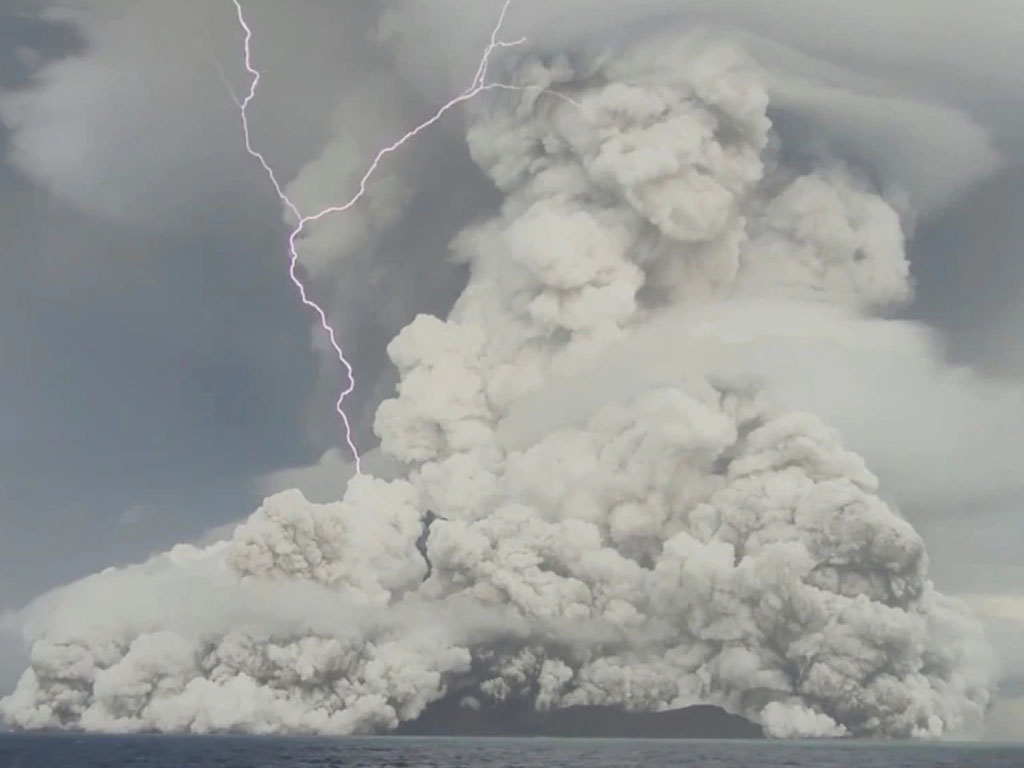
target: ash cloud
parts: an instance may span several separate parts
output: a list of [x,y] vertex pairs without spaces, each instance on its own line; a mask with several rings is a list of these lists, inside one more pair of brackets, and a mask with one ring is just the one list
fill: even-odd
[[[865,736],[937,737],[978,731],[992,696],[991,652],[966,606],[935,591],[923,540],[882,493],[878,477],[822,418],[776,399],[755,359],[748,367],[703,360],[657,381],[593,362],[676,310],[686,310],[673,327],[711,347],[729,345],[737,328],[716,320],[763,300],[827,315],[839,335],[861,340],[863,325],[909,300],[913,288],[904,245],[915,201],[857,163],[857,152],[794,158],[770,115],[779,80],[738,37],[709,29],[652,33],[597,55],[534,54],[520,59],[506,73],[523,91],[492,94],[472,107],[465,135],[472,158],[504,196],[497,212],[458,233],[451,250],[469,278],[446,319],[420,314],[387,345],[398,375],[397,392],[378,407],[373,427],[394,475],[353,477],[339,502],[312,503],[296,490],[273,495],[226,540],[206,547],[181,546],[142,565],[105,571],[47,595],[24,614],[31,664],[0,708],[9,727],[133,731],[356,733],[393,729],[454,689],[480,702],[523,702],[538,709],[599,705],[651,712],[710,702],[759,722],[774,737]],[[585,371],[631,382],[617,394],[551,420],[543,399]],[[688,345],[667,342],[661,354],[681,359]],[[807,331],[782,322],[775,330],[788,339]],[[315,242],[320,269],[331,247]]]

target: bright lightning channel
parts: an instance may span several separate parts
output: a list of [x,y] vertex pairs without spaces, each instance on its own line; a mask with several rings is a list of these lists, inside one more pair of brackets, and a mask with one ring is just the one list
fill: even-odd
[[244,33],[244,66],[251,79],[247,95],[238,103],[243,128],[245,147],[248,153],[259,162],[269,178],[280,201],[292,214],[297,222],[288,238],[289,276],[299,293],[302,303],[314,312],[338,360],[346,372],[347,384],[336,399],[335,410],[343,422],[345,441],[354,459],[356,474],[361,474],[361,457],[353,439],[351,424],[344,408],[344,400],[355,390],[355,379],[353,367],[346,357],[324,309],[309,297],[307,289],[298,274],[298,261],[297,240],[307,226],[329,215],[348,211],[364,196],[369,181],[383,159],[441,119],[449,110],[487,90],[496,89],[520,90],[520,87],[502,84],[486,84],[486,78],[491,56],[497,49],[518,46],[525,42],[525,38],[512,41],[500,41],[498,37],[512,0],[505,0],[471,85],[460,94],[442,106],[427,120],[406,133],[393,143],[379,150],[360,180],[357,191],[347,202],[326,207],[312,214],[303,215],[285,192],[265,156],[252,146],[247,110],[256,94],[261,75],[252,63],[251,49],[252,31],[245,19],[240,0],[232,0],[236,10],[238,21]]

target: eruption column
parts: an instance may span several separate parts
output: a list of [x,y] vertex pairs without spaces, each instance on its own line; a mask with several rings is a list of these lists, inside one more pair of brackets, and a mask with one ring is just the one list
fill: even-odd
[[512,0],[505,0],[471,85],[460,94],[442,106],[428,119],[409,131],[394,142],[378,151],[361,178],[356,193],[346,202],[326,207],[312,214],[303,215],[292,200],[288,197],[265,156],[252,146],[247,108],[255,97],[261,74],[252,64],[251,49],[252,31],[245,19],[240,0],[232,0],[236,9],[238,21],[244,32],[244,66],[251,78],[249,90],[239,104],[246,151],[258,161],[268,176],[280,201],[294,217],[296,223],[288,238],[289,266],[289,277],[298,290],[302,303],[314,312],[346,374],[347,383],[337,398],[335,408],[343,423],[345,440],[354,458],[356,473],[361,473],[361,457],[354,443],[350,421],[344,409],[344,400],[355,390],[355,380],[353,367],[346,357],[324,309],[309,297],[307,289],[298,274],[298,260],[297,241],[306,226],[334,213],[342,213],[350,209],[364,196],[369,181],[383,159],[442,118],[449,110],[490,88],[514,88],[499,84],[486,85],[486,76],[491,57],[496,49],[512,47],[525,43],[525,37],[511,42],[497,39]]

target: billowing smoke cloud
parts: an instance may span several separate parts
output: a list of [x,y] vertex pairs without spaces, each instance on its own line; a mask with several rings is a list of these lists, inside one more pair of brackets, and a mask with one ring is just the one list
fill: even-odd
[[[610,379],[637,377],[618,368],[588,369],[598,354],[678,307],[689,311],[678,332],[727,345],[729,328],[705,321],[758,300],[833,307],[855,332],[864,315],[901,304],[913,292],[903,246],[905,201],[838,156],[791,161],[769,116],[773,78],[743,48],[713,33],[688,32],[652,38],[598,57],[527,58],[512,75],[525,90],[492,94],[473,110],[467,137],[472,156],[505,196],[499,212],[458,234],[451,250],[471,276],[447,319],[419,315],[387,347],[400,376],[396,396],[379,406],[374,427],[395,477],[357,476],[337,503],[311,504],[296,490],[273,495],[225,541],[203,549],[183,546],[140,566],[103,572],[51,594],[27,613],[32,665],[1,707],[6,723],[16,728],[350,733],[391,729],[453,691],[482,702],[527,702],[540,709],[589,704],[652,711],[710,702],[756,720],[773,736],[938,736],[976,731],[989,704],[992,673],[981,630],[964,606],[934,590],[922,538],[879,494],[878,478],[824,421],[809,413],[779,407],[750,371],[698,360],[692,369],[550,421],[528,417],[552,381],[585,370]],[[667,344],[666,358],[687,353]]]

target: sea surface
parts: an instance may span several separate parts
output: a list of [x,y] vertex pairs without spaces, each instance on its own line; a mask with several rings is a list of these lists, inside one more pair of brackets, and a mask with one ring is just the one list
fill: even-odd
[[462,768],[613,768],[638,766],[652,768],[1024,768],[1024,745],[827,742],[769,742],[599,739],[397,737],[321,739],[252,737],[181,737],[147,736],[114,737],[73,735],[0,734],[0,768]]

